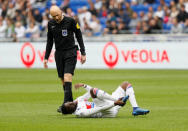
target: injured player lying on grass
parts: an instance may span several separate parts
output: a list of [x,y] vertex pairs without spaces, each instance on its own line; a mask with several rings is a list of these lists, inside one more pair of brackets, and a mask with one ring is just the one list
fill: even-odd
[[[63,114],[73,114],[77,116],[78,117],[116,117],[120,108],[125,105],[128,98],[133,108],[133,110],[132,115],[136,116],[137,115],[144,115],[150,112],[146,109],[141,109],[137,104],[133,88],[130,83],[126,82],[124,82],[110,95],[103,91],[96,88],[92,88],[91,86],[81,83],[75,85],[75,88],[78,89],[81,87],[85,88],[88,91],[82,96],[78,97],[75,101],[71,102],[64,103],[57,112],[61,112]],[[92,98],[92,102],[88,102],[89,98]]]

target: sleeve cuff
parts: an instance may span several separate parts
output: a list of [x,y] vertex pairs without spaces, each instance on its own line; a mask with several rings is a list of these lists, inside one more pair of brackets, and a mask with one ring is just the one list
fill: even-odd
[[85,51],[81,51],[81,55],[86,55],[86,52]]

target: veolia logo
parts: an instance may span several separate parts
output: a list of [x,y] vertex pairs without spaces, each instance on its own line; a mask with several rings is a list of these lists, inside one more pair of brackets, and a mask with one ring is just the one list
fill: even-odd
[[33,64],[35,60],[35,50],[33,46],[29,43],[25,43],[22,47],[20,53],[21,59],[24,65],[28,68],[30,68]]
[[119,58],[118,48],[117,47],[114,43],[110,42],[108,42],[105,46],[103,50],[103,59],[105,63],[108,67],[112,69],[117,63]]

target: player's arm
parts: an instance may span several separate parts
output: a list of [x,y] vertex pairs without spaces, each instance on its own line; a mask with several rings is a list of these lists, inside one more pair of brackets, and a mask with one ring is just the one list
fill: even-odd
[[118,100],[113,103],[110,103],[100,107],[97,107],[89,109],[81,109],[77,112],[74,114],[77,115],[79,117],[89,117],[93,115],[102,111],[108,110],[109,109],[117,105],[122,106],[125,104],[122,100]]
[[52,49],[53,45],[53,35],[49,22],[48,23],[48,27],[47,40],[46,49],[44,63],[44,68],[45,68],[49,67],[47,65],[48,59]]
[[89,100],[91,96],[89,92],[87,92],[83,95],[78,97],[75,101],[82,100],[86,100],[87,102],[88,98]]
[[74,85],[75,89],[80,89],[78,88],[82,87],[88,91],[89,92],[92,88],[92,87],[83,83],[78,83]]
[[83,95],[77,98],[77,100],[80,99],[88,100],[91,96],[90,93],[90,91],[92,87],[88,85],[81,83],[77,83],[76,85],[75,83],[75,87],[74,85],[75,89],[79,89],[80,87],[84,87],[82,88],[86,89],[87,92]]
[[78,21],[77,23],[73,18],[72,24],[73,24],[72,28],[73,26],[73,30],[77,39],[80,49],[81,55],[81,62],[82,64],[85,63],[86,59],[86,55],[85,48],[82,35],[79,24],[78,25]]
[[76,112],[75,115],[79,117],[89,117],[95,114],[100,112],[111,108],[115,106],[113,103],[111,104],[105,105],[101,107],[97,107],[89,109],[80,109],[80,111]]

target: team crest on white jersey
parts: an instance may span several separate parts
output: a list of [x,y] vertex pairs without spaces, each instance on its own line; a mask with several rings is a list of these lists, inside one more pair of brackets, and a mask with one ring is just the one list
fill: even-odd
[[62,30],[62,36],[67,36],[68,34],[67,29],[63,29],[65,30]]

